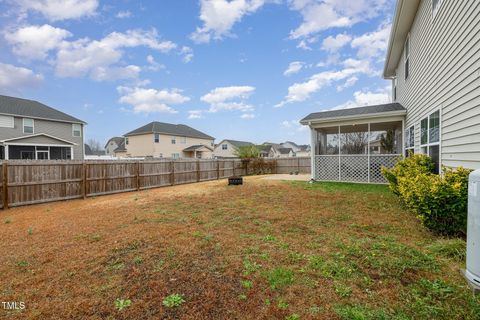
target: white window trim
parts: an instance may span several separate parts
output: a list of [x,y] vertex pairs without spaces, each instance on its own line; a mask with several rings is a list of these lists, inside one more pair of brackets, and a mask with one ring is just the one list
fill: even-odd
[[[160,143],[160,134],[158,133],[154,133],[154,143]],[[157,137],[158,135],[158,141],[156,141],[157,139],[156,140]]]
[[[439,108],[430,113],[425,117],[423,117],[420,121],[420,152],[423,153],[422,148],[426,148],[426,155],[430,156],[430,151],[429,147],[432,146],[439,146],[439,172],[441,175],[442,171],[442,147],[441,142],[442,138],[442,115],[441,108]],[[430,116],[437,111],[439,112],[439,141],[430,143]],[[423,119],[427,118],[427,144],[421,144],[421,120],[425,120]]]
[[[410,73],[411,65],[409,62],[410,53],[411,49],[410,36],[410,32],[407,36],[407,37],[404,44],[404,79],[405,81],[409,79],[410,77],[411,71]],[[408,60],[408,77],[406,70],[407,70],[406,65]],[[407,42],[408,44],[408,53],[406,49],[407,47]]]
[[[413,126],[413,133],[414,137],[413,144],[412,146],[407,146],[405,143],[405,150],[407,151],[416,149],[415,148],[415,124],[414,124],[410,126],[406,129],[406,133],[408,130],[408,133]],[[405,134],[405,142],[407,141],[407,137]]]
[[[72,124],[72,137],[82,137],[82,126],[79,124]],[[75,135],[75,131],[79,131],[80,134],[78,135],[79,136]],[[79,128],[79,130],[75,130],[75,126],[78,126]]]
[[439,0],[436,7],[434,9],[433,4],[433,0],[432,3],[432,23],[435,19],[435,17],[436,17],[439,10],[443,3],[443,0]]
[[[35,132],[35,120],[30,118],[23,118],[22,124],[23,126],[23,133],[30,134],[34,134]],[[26,119],[31,120],[32,120],[32,133],[29,133],[25,132],[25,121]]]
[[[222,144],[222,150],[228,150],[228,144]],[[225,145],[225,149],[224,147]]]
[[176,138],[177,137],[173,136],[171,138],[171,144],[176,144]]

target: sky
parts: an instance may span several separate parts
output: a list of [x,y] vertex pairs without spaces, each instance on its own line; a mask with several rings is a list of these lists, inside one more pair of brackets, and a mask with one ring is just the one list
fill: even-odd
[[0,94],[36,100],[86,121],[85,138],[97,140],[103,144],[112,136],[120,136],[151,121],[187,124],[216,138],[216,142],[226,139],[246,140],[256,143],[290,141],[308,144],[310,137],[308,128],[299,124],[299,120],[312,112],[391,102],[390,82],[381,77],[394,8],[394,0],[168,0],[156,1],[118,0],[114,1],[92,0],[0,0]]

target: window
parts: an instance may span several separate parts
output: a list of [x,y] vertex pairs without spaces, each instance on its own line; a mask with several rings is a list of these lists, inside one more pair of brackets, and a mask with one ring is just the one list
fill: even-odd
[[172,136],[171,139],[171,144],[176,144],[176,137]]
[[32,119],[24,118],[23,121],[23,132],[25,133],[29,133],[33,134],[34,132],[34,120]]
[[226,144],[222,144],[222,150],[227,150],[228,149],[228,145]]
[[414,126],[412,126],[406,130],[405,146],[406,154],[407,158],[410,154],[414,153],[414,146],[415,142],[414,133]]
[[0,118],[0,127],[7,128],[14,128],[14,117],[10,116],[5,116],[1,115]]
[[179,154],[180,153],[172,153],[172,158],[174,159],[178,159],[180,157]]
[[72,124],[72,133],[73,137],[81,137],[81,125],[79,124]]
[[129,144],[129,140],[127,136],[125,139],[125,144],[128,145]]
[[154,133],[154,143],[159,143],[160,138],[160,134],[158,133]]
[[436,15],[436,14],[441,6],[441,5],[443,1],[444,0],[432,0],[432,13],[433,19]]
[[406,40],[404,48],[405,58],[405,80],[409,78],[409,46],[410,48],[409,39],[409,35],[408,35]]
[[434,169],[436,173],[440,173],[440,114],[439,109],[431,114],[427,117],[421,120],[421,147],[422,153],[429,155],[432,159],[435,165]]
[[396,101],[397,99],[397,80],[396,76],[393,80],[393,101]]

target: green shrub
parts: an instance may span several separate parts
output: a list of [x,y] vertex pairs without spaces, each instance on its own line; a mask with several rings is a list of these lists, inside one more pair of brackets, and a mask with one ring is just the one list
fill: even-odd
[[398,161],[394,168],[390,169],[383,168],[382,172],[389,183],[392,192],[398,195],[407,208],[414,212],[426,227],[436,233],[449,236],[466,235],[466,230],[468,195],[468,176],[471,171],[460,167],[456,169],[444,168],[443,175],[437,175],[432,172],[433,164],[430,158],[424,155],[412,155],[411,157]]

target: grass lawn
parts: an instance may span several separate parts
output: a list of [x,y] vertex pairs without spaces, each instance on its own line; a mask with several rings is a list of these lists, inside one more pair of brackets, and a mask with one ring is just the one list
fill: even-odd
[[458,270],[464,266],[464,241],[436,238],[422,227],[413,215],[403,210],[385,186],[344,184],[267,181],[256,177],[248,177],[244,186],[228,187],[224,180],[72,201],[18,208],[3,212],[0,227],[2,243],[0,251],[0,301],[25,301],[26,310],[10,311],[0,310],[0,318],[25,319],[145,319],[152,318],[185,319],[480,319],[480,299],[473,297]]

